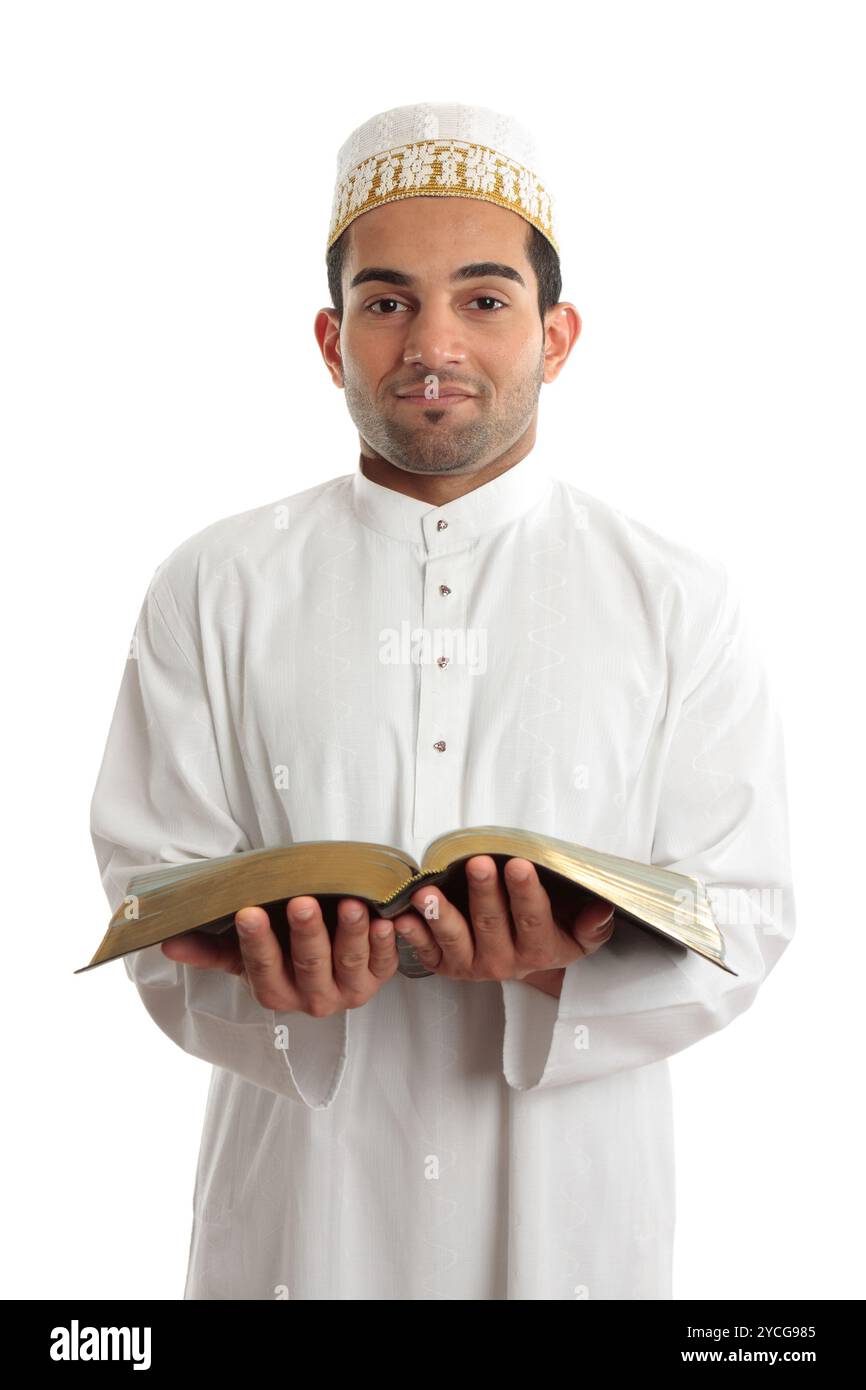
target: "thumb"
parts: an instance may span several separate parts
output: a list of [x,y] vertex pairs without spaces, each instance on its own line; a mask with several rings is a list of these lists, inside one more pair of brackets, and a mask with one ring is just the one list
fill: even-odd
[[578,914],[572,926],[572,934],[587,954],[594,952],[612,936],[615,925],[615,909],[611,904],[601,901],[586,905]]

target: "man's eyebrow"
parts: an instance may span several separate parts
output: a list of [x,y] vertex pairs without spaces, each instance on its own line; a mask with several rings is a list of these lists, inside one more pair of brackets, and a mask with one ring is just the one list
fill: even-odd
[[[503,263],[488,261],[465,265],[453,273],[449,278],[452,283],[481,278],[502,278],[511,280],[526,288],[524,279],[516,269]],[[353,277],[350,283],[350,289],[370,281],[378,281],[398,286],[411,287],[415,282],[414,277],[393,269],[372,266],[364,268]]]

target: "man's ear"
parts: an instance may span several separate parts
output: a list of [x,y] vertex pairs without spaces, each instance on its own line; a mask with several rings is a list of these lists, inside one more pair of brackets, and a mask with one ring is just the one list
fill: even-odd
[[344,385],[344,373],[339,344],[339,326],[336,321],[336,311],[332,308],[324,308],[319,310],[315,318],[314,329],[315,336],[326,365],[334,384],[342,389]]

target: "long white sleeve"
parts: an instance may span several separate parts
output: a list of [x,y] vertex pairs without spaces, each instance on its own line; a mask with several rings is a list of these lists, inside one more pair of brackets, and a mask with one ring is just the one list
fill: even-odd
[[772,701],[759,643],[725,574],[724,592],[681,699],[661,778],[651,862],[700,878],[708,888],[714,915],[726,942],[726,960],[738,974],[734,977],[690,951],[619,918],[611,940],[591,956],[567,966],[559,1000],[516,980],[503,983],[506,1018],[502,1066],[509,1085],[520,1090],[569,1084],[648,1064],[676,1053],[727,1025],[748,1007],[794,933],[795,917],[790,865],[783,733]]
[[[187,632],[161,566],[154,576],[140,612],[91,805],[91,833],[103,883],[112,911],[122,902],[129,878],[141,868],[225,855],[259,846],[232,814],[223,774],[199,643]],[[170,961],[158,944],[123,957],[126,969],[153,1020],[184,1051],[236,1074],[255,1084],[314,1109],[328,1108],[340,1087],[348,1053],[348,1016],[346,1010],[319,1020],[301,1013],[281,1013],[261,1008],[236,976]]]

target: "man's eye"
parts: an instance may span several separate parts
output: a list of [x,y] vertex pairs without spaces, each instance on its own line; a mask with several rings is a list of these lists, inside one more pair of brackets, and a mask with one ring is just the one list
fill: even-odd
[[[407,306],[392,298],[383,298],[372,302],[367,308],[368,313],[378,310],[375,316],[395,316],[391,311],[386,312],[379,309],[379,306],[386,305],[392,306],[396,309],[406,310]],[[501,308],[507,307],[506,303],[492,296],[478,296],[474,300],[469,301],[470,305],[484,303],[490,305],[497,305]],[[497,312],[500,310],[486,310],[484,312]]]
[[[399,308],[405,308],[406,306],[401,304],[399,301],[391,298],[384,298],[373,302],[368,306],[368,310],[371,311],[378,305],[385,304],[393,305]],[[379,314],[378,316],[394,316],[391,314]]]

